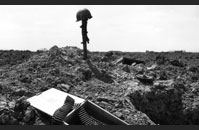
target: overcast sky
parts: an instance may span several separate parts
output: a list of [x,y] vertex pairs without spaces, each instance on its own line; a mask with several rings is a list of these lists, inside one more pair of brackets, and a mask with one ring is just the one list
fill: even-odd
[[76,22],[76,14],[78,10],[85,8],[89,9],[93,17],[92,19],[88,20],[88,35],[90,39],[90,43],[87,48],[91,51],[107,51],[111,50],[128,51],[132,52],[135,51],[144,51],[148,50],[153,51],[167,51],[174,50],[199,51],[199,5],[0,5],[0,49],[30,50],[35,51],[39,49],[46,48],[48,49],[54,45],[59,47],[72,46],[76,46],[82,49],[82,39],[80,26],[82,22]]

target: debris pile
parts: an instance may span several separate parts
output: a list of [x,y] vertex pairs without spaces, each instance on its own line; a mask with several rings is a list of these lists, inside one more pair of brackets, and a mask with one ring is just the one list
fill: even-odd
[[[198,111],[199,78],[198,64],[199,62],[198,53],[160,52],[162,53],[152,52],[141,53],[135,52],[119,52],[115,51],[105,52],[88,52],[89,61],[83,60],[83,50],[76,47],[65,47],[61,48],[54,46],[48,50],[32,52],[27,51],[23,52],[15,51],[1,51],[0,80],[0,123],[3,125],[9,124],[26,125],[45,125],[50,124],[51,118],[31,107],[25,100],[26,99],[51,88],[55,88],[82,98],[90,100],[111,113],[130,124],[135,125],[175,124],[198,124],[199,119],[197,115]],[[13,56],[17,56],[17,58],[9,58]]]

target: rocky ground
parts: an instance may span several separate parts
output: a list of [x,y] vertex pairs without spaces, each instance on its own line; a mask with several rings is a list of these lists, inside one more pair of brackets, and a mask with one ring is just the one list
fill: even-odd
[[[82,60],[82,50],[75,47],[66,47],[60,48],[54,46],[48,50],[41,50],[36,52],[24,51],[1,51],[0,62],[0,125],[48,125],[50,122],[50,118],[33,108],[25,99],[51,88],[56,88],[63,91],[91,101],[130,124],[135,125],[172,125],[185,124],[183,125],[199,124],[199,74],[198,66],[199,60],[199,53],[189,53],[181,51],[175,52],[147,52],[143,53],[135,52],[121,52],[117,51],[103,52],[89,52],[89,61]],[[127,59],[122,60],[121,57],[127,57]]]

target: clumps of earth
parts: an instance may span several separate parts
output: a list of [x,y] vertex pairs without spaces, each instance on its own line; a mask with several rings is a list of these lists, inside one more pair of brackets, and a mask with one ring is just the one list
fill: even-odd
[[54,46],[48,50],[39,50],[35,52],[28,51],[8,50],[0,50],[0,125],[50,125],[51,118],[33,107],[25,100],[31,97],[51,88],[55,88],[60,90],[91,101],[123,120],[132,125],[199,125],[199,71],[198,67],[199,59],[199,53],[191,53],[182,51],[166,52],[122,52],[118,51],[100,52],[92,52],[88,51],[89,60],[83,60],[83,50],[76,47],[67,46],[61,48]]

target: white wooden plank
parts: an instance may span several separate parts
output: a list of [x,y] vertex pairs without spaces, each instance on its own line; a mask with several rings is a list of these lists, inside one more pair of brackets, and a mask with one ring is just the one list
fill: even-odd
[[75,101],[75,103],[81,103],[85,102],[85,100],[76,96],[64,92],[56,89],[54,88],[52,88],[50,89],[46,91],[45,91],[39,95],[34,96],[26,100],[30,102],[31,106],[32,106],[38,109],[51,116],[53,116],[54,112],[60,107],[63,105],[65,100],[68,95],[72,97]]

